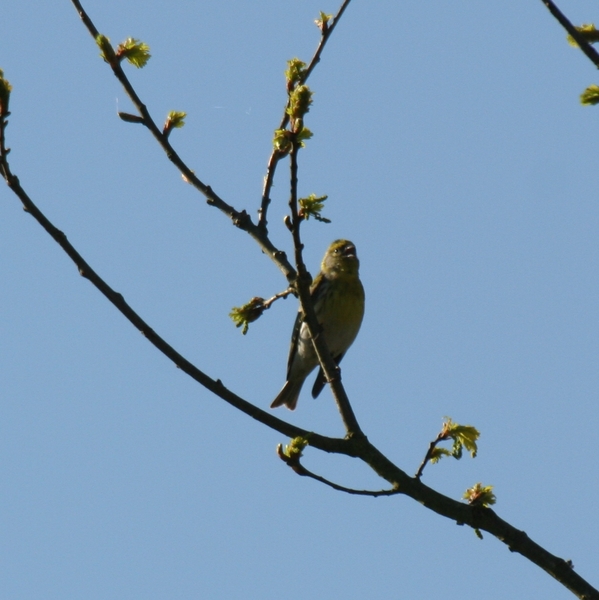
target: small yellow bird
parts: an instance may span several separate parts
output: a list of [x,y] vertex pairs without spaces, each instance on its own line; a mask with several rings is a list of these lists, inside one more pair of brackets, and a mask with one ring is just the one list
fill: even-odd
[[[355,339],[360,328],[364,313],[365,299],[364,289],[359,278],[359,262],[354,244],[347,240],[336,240],[328,248],[322,261],[321,270],[313,282],[310,291],[317,319],[321,327],[328,349],[338,365]],[[304,381],[319,363],[301,309],[296,319],[292,335],[287,374],[287,381],[278,395],[272,403],[271,409],[284,405],[291,410],[295,409]],[[312,395],[315,399],[325,386],[326,380],[321,367],[318,373],[312,391]]]

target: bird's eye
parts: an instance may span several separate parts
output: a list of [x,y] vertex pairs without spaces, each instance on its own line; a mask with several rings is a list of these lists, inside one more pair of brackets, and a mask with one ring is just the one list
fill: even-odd
[[340,250],[339,248],[335,248],[334,251],[335,254],[337,254],[341,251]]

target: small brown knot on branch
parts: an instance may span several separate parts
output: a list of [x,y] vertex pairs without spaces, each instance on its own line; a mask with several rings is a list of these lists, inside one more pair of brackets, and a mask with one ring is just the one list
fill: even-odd
[[251,221],[249,214],[245,210],[241,210],[243,211],[233,214],[232,221],[235,226],[243,230],[246,229]]

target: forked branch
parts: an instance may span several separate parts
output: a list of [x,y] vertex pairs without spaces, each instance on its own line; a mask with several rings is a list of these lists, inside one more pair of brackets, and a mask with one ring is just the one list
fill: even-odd
[[[77,266],[81,275],[87,278],[155,346],[191,377],[219,397],[246,414],[286,436],[309,440],[309,445],[322,450],[359,458],[391,485],[391,490],[376,492],[361,491],[343,487],[312,473],[297,463],[300,474],[345,492],[372,495],[399,493],[409,496],[435,512],[460,524],[488,532],[507,545],[511,551],[518,552],[545,570],[581,599],[599,600],[599,592],[574,572],[571,562],[556,557],[534,542],[524,533],[501,519],[488,507],[470,505],[456,501],[433,490],[414,477],[409,476],[392,462],[368,441],[359,428],[352,413],[342,412],[349,434],[347,439],[332,438],[309,432],[277,418],[237,396],[223,385],[221,381],[210,378],[178,353],[145,322],[125,301],[123,297],[104,282],[68,241],[65,235],[53,225],[30,199],[10,169],[5,139],[8,111],[7,104],[0,114],[0,169],[10,188],[20,199],[26,211],[33,216],[70,257]],[[327,377],[331,379],[338,403],[344,390],[335,376],[335,366],[325,347],[318,343],[318,326],[308,294],[308,282],[288,262],[285,255],[272,246],[268,238],[244,211],[239,212],[221,199],[207,186],[200,181],[175,153],[165,136],[156,126],[125,76],[120,66],[111,63],[111,68],[124,86],[138,110],[145,126],[150,130],[167,154],[190,182],[205,195],[208,201],[230,217],[236,226],[248,232],[272,258],[290,281],[298,281],[298,292]],[[97,37],[97,31],[81,7],[79,0],[72,0],[91,34]],[[296,248],[296,260],[299,272],[305,270],[301,254],[302,247],[298,232]]]

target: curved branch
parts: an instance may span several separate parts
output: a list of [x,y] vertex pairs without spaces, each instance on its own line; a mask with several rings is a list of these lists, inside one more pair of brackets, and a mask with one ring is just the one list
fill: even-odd
[[4,115],[0,119],[0,170],[9,187],[22,202],[24,210],[32,216],[60,246],[76,265],[81,276],[89,280],[153,345],[185,373],[220,398],[247,415],[286,436],[293,437],[309,437],[313,446],[328,452],[347,452],[346,440],[332,438],[307,431],[272,415],[240,397],[230,390],[218,379],[211,378],[182,356],[144,321],[125,300],[123,296],[108,285],[84,259],[69,241],[64,233],[53,225],[50,221],[34,203],[22,187],[17,177],[11,171],[7,159],[8,150],[5,145],[5,135],[6,121]]
[[486,531],[507,545],[510,551],[519,553],[548,573],[578,597],[587,600],[599,600],[599,592],[573,570],[571,562],[555,556],[528,537],[526,533],[514,527],[502,519],[490,508],[469,505],[450,498],[436,491],[417,479],[409,476],[395,465],[366,439],[349,439],[350,444],[359,458],[365,462],[378,474],[390,483],[402,493],[414,499],[424,506],[440,515],[455,521],[459,525],[468,525],[473,528]]
[[[0,169],[9,186],[22,202],[25,210],[31,214],[77,265],[79,272],[93,284],[156,347],[186,373],[216,395],[247,415],[286,436],[307,438],[311,446],[324,451],[360,458],[380,476],[392,484],[393,489],[416,500],[431,510],[458,523],[489,532],[507,545],[511,551],[518,552],[546,571],[579,597],[588,600],[599,600],[599,592],[573,571],[571,563],[553,555],[530,539],[526,534],[501,519],[491,509],[470,506],[447,497],[408,475],[394,464],[369,442],[363,434],[342,439],[332,438],[309,432],[277,418],[244,400],[226,388],[220,380],[213,380],[179,354],[150,327],[125,301],[123,297],[104,282],[68,241],[64,233],[56,228],[37,207],[22,188],[17,177],[11,173],[7,158],[8,150],[5,146],[4,132],[6,125],[5,114],[0,117]],[[361,493],[339,486],[340,490],[349,493]],[[318,480],[332,487],[338,485],[323,479]],[[309,301],[306,308],[312,308]]]

